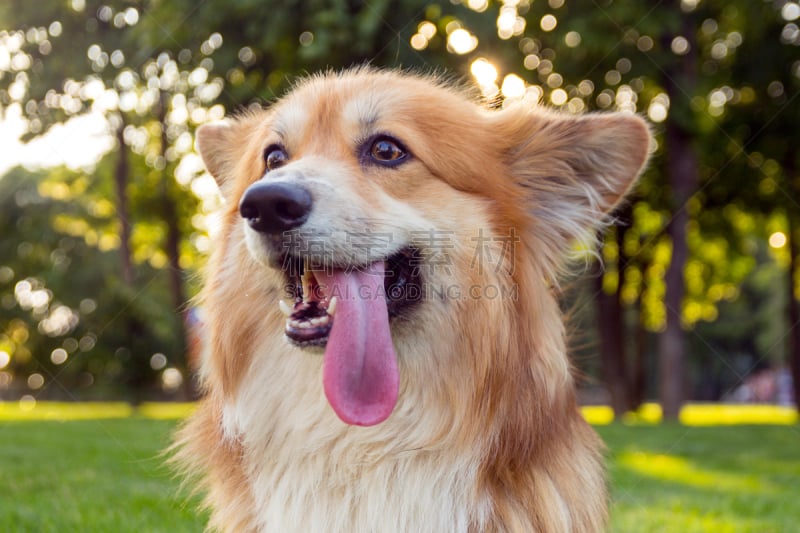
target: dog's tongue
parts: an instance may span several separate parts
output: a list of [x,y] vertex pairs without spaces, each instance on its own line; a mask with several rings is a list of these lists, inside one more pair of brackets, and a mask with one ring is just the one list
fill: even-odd
[[337,302],[332,326],[325,350],[323,366],[323,385],[328,401],[341,420],[349,424],[364,426],[375,425],[385,420],[391,413],[397,401],[399,384],[399,371],[390,332],[387,306],[384,294],[385,265],[381,260],[360,271],[347,272],[335,270],[331,273],[315,272],[315,276],[322,290],[328,297],[336,296]]

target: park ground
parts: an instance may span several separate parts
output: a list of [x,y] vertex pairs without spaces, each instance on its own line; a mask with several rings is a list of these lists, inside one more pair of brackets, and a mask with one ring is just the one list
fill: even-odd
[[[135,410],[126,404],[98,404],[79,406],[41,404],[34,406],[0,403],[0,532],[201,532],[205,517],[195,511],[197,501],[189,498],[164,464],[162,453],[179,421],[191,409],[190,405],[146,404]],[[774,533],[795,531],[800,520],[798,481],[800,477],[800,429],[795,411],[714,406],[708,409],[698,408],[679,423],[655,423],[652,407],[622,423],[611,423],[602,409],[584,412],[608,444],[608,459],[612,489],[612,532],[653,532]]]

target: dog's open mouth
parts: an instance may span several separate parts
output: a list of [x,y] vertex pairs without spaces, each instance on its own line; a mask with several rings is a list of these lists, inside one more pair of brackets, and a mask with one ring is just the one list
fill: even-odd
[[331,287],[319,284],[318,278],[337,270],[353,272],[364,270],[367,266],[348,266],[344,267],[318,266],[298,257],[286,256],[283,261],[283,269],[288,278],[287,289],[294,304],[281,300],[279,304],[282,312],[286,317],[285,334],[290,341],[299,346],[325,346],[328,339],[336,312],[337,303],[343,298],[374,298],[385,297],[389,319],[394,318],[421,299],[421,287],[419,271],[420,257],[419,251],[414,248],[405,248],[385,260],[385,272],[382,291],[370,291],[368,287],[363,285],[359,286],[357,294],[345,293],[342,287]]
[[282,264],[288,280],[288,292],[294,300],[293,306],[281,300],[279,304],[286,318],[285,335],[293,343],[300,346],[324,346],[323,383],[330,405],[343,421],[357,425],[374,425],[386,419],[391,413],[397,400],[399,384],[399,373],[390,328],[390,320],[421,299],[418,250],[407,248],[385,259],[362,265],[335,266],[315,265],[307,260],[287,256]]

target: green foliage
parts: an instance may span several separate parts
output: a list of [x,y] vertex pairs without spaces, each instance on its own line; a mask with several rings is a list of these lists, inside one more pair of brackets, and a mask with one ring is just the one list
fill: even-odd
[[[163,273],[145,263],[139,266],[142,290],[125,285],[119,278],[119,260],[115,247],[118,238],[113,213],[104,206],[103,196],[91,182],[102,180],[102,173],[78,175],[56,171],[41,176],[17,169],[0,179],[0,233],[15,238],[0,240],[0,302],[3,311],[0,315],[0,349],[10,356],[9,370],[18,376],[9,385],[15,390],[33,389],[41,397],[132,397],[150,389],[160,389],[159,376],[150,366],[150,357],[155,353],[175,353],[178,348],[175,333],[177,318],[171,311]],[[39,376],[39,386],[30,387],[29,376]],[[130,335],[130,328],[136,329],[136,335]]]

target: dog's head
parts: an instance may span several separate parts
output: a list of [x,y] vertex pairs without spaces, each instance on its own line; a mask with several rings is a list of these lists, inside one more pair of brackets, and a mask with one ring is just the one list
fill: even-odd
[[398,335],[408,339],[430,329],[437,306],[469,312],[471,301],[516,283],[515,273],[535,265],[538,278],[553,276],[571,242],[591,232],[628,191],[645,162],[650,134],[642,120],[632,115],[612,114],[577,117],[519,106],[497,111],[486,110],[462,92],[432,79],[365,69],[310,78],[269,109],[199,128],[196,142],[209,171],[215,177],[228,204],[224,219],[224,237],[247,245],[220,247],[229,264],[246,264],[263,272],[264,283],[281,288],[285,298],[267,303],[285,314],[285,338],[310,352],[324,350],[323,383],[330,404],[344,422],[367,426],[384,420],[394,408],[398,393]]

